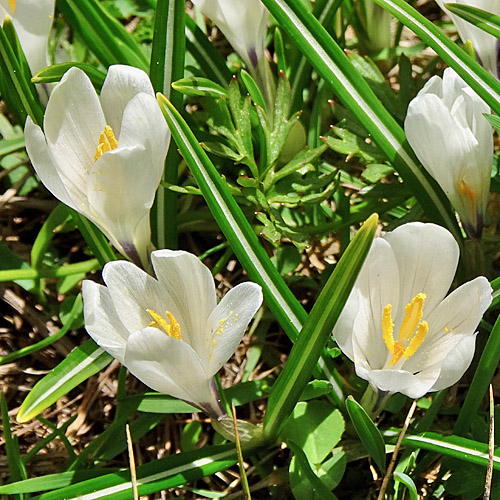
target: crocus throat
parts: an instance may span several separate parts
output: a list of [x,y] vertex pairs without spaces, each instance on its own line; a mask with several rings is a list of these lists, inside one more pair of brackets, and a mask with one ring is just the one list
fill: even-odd
[[460,193],[461,195],[465,195],[467,197],[471,204],[471,208],[473,213],[475,212],[475,199],[477,195],[477,192],[469,187],[464,181],[463,178],[460,182],[460,188],[459,186]]
[[16,0],[8,0],[9,5],[12,13],[13,14],[15,13],[16,5]]
[[170,312],[166,311],[166,316],[169,321],[156,312],[148,308],[147,311],[152,318],[152,320],[148,326],[157,328],[161,330],[169,336],[182,341],[181,330],[180,326],[176,319]]
[[118,145],[118,142],[111,127],[107,124],[104,129],[100,134],[97,149],[94,158],[95,162],[105,153],[110,151],[116,149]]
[[426,298],[426,293],[419,293],[414,297],[410,303],[405,306],[405,315],[401,324],[397,340],[393,336],[394,324],[392,318],[392,305],[388,304],[384,307],[382,321],[383,340],[387,348],[392,355],[389,366],[396,364],[403,356],[406,359],[410,358],[416,352],[423,342],[428,332],[429,328],[427,321],[421,321],[423,313],[422,309]]

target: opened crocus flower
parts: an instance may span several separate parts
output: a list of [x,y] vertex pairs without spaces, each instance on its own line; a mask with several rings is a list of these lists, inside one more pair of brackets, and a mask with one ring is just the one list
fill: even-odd
[[11,18],[31,71],[33,75],[42,68],[48,65],[48,51],[47,46],[54,15],[55,0],[0,0],[0,14],[2,21],[7,16]]
[[500,79],[498,55],[499,50],[497,38],[483,30],[477,27],[458,16],[450,12],[445,6],[446,3],[453,3],[475,7],[488,12],[498,15],[499,8],[497,0],[436,0],[441,9],[447,13],[455,25],[459,35],[464,43],[468,40],[471,42],[478,58],[483,67],[492,74],[495,78]]
[[457,382],[471,363],[475,347],[475,332],[479,322],[492,300],[492,290],[486,278],[480,277],[464,284],[446,296],[453,279],[459,259],[459,249],[454,237],[445,229],[434,224],[410,223],[401,226],[383,237],[375,239],[334,331],[334,336],[341,350],[354,362],[357,375],[368,381],[374,389],[389,393],[399,392],[411,398],[418,398],[429,392],[446,388]]
[[442,79],[436,75],[430,79],[416,97],[410,103],[405,123],[405,131],[409,142],[423,166],[436,180],[448,197],[452,205],[458,213],[465,229],[469,236],[479,238],[482,231],[484,216],[487,206],[493,157],[493,142],[492,127],[482,114],[491,112],[489,108],[477,95],[451,68],[446,68]]
[[26,147],[34,167],[42,182],[59,200],[85,216],[97,225],[121,253],[136,263],[147,264],[150,250],[149,212],[162,175],[170,134],[158,105],[148,75],[136,68],[118,65],[110,67],[99,98],[86,74],[78,68],[71,68],[54,89],[48,103],[44,120],[44,132],[28,117],[25,129]]
[[216,419],[222,417],[224,412],[219,402],[213,377],[238,347],[248,324],[262,302],[261,287],[251,282],[243,283],[230,290],[217,306],[214,281],[208,268],[193,255],[183,251],[158,250],[152,253],[151,259],[157,280],[128,261],[117,261],[106,264],[103,271],[104,287],[88,280],[83,282],[84,313],[86,329],[96,343],[117,359],[145,384],[155,390],[189,402]]

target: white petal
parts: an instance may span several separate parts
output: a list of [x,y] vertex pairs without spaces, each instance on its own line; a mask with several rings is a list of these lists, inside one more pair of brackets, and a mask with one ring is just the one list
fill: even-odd
[[151,260],[156,275],[162,284],[169,292],[174,304],[184,320],[182,335],[183,340],[189,343],[198,354],[203,355],[206,351],[206,339],[210,332],[209,316],[216,305],[216,298],[214,281],[209,269],[194,255],[183,251],[159,250],[152,253]]
[[205,341],[208,348],[208,359],[202,361],[206,366],[207,375],[211,377],[216,374],[236,350],[251,319],[259,308],[262,302],[262,288],[257,284],[248,282],[240,284],[227,293],[211,314],[208,321],[211,326],[211,335]]
[[440,226],[433,224],[409,223],[401,226],[391,232],[386,234],[384,238],[391,246],[398,262],[400,278],[400,308],[404,314],[403,306],[409,303],[418,294],[424,292],[427,296],[424,306],[424,314],[428,314],[445,296],[451,285],[458,264],[459,252],[458,245],[450,232]]
[[[169,294],[161,284],[145,272],[132,263],[125,261],[117,261],[106,264],[103,270],[103,279],[108,288],[118,315],[122,322],[130,332],[140,330],[146,327],[151,323],[152,319],[146,309],[150,309],[161,315],[165,314],[165,304],[169,299]],[[179,322],[178,311],[171,311]]]
[[77,68],[71,68],[63,77],[61,81],[53,90],[45,113],[44,128],[47,140],[59,168],[61,176],[67,187],[71,181],[78,186],[86,182],[86,175],[93,164],[100,134],[106,125],[98,97],[89,79],[83,71]]
[[353,327],[352,339],[353,353],[355,362],[366,360],[371,369],[382,368],[386,363],[389,353],[383,339],[382,322],[384,308],[388,305],[392,305],[392,312],[393,318],[400,307],[398,292],[400,276],[396,259],[392,248],[385,239],[377,238],[373,242],[370,252],[363,266],[355,286],[359,294],[358,310]]
[[136,95],[140,93],[145,93],[154,98],[154,93],[152,85],[149,78],[145,72],[137,68],[123,65],[115,65],[109,67],[107,76],[104,83],[101,91],[100,98],[107,124],[113,129],[116,137],[120,137],[123,113],[128,102]]
[[125,348],[129,333],[123,324],[115,309],[111,296],[107,288],[89,280],[84,280],[82,284],[82,291],[84,310],[85,326],[87,331],[97,344],[122,363],[123,363],[125,355]]
[[449,387],[458,382],[472,362],[475,349],[476,335],[467,335],[462,338],[448,354],[442,363],[439,377],[431,389],[431,391],[437,391]]
[[139,379],[146,385],[159,392],[167,394],[192,403],[203,408],[217,405],[217,401],[211,386],[211,380],[207,375],[197,355],[191,347],[186,343],[170,337],[155,328],[147,328],[140,331],[134,332],[129,338],[125,358],[125,366]]
[[337,321],[333,331],[333,335],[337,344],[342,351],[349,359],[353,360],[354,356],[353,351],[353,339],[354,325],[359,309],[360,294],[356,287],[354,287],[351,292],[345,305]]
[[41,181],[50,192],[63,203],[78,211],[85,207],[83,191],[80,192],[76,200],[72,199],[66,189],[59,175],[59,173],[47,145],[45,137],[40,127],[34,124],[31,117],[27,117],[24,133],[27,151],[33,166]]

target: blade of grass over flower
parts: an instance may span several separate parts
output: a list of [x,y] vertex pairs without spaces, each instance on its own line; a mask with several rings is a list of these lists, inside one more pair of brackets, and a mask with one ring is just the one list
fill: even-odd
[[475,7],[450,3],[444,4],[448,10],[497,38],[500,38],[500,16]]
[[[220,446],[206,447],[202,449],[177,454],[137,467],[137,480],[139,495],[144,496],[166,489],[176,487],[226,469],[237,462],[236,450],[234,444]],[[131,493],[130,470],[119,472],[75,484],[68,487],[45,493],[38,497],[38,500],[89,500],[105,499],[110,500],[130,500]]]
[[[179,92],[171,89],[171,82],[184,78],[185,30],[185,0],[158,0],[157,4],[150,69],[150,75],[153,86],[156,92],[161,92],[170,98],[177,107],[181,108],[183,97]],[[156,197],[151,216],[154,242],[158,248],[177,248],[177,193],[160,185],[157,190]],[[163,178],[164,183],[176,184],[178,179],[178,170],[179,156],[172,140],[166,157]]]
[[461,245],[464,243],[454,215],[444,193],[423,169],[419,167],[413,154],[406,141],[404,132],[381,103],[365,81],[355,69],[343,51],[313,15],[309,13],[303,4],[294,0],[262,0],[271,13],[294,40],[313,66],[326,81],[347,108],[354,113],[382,150],[412,191],[429,217],[447,227]]
[[103,65],[108,66],[115,64],[126,64],[137,67],[145,71],[148,71],[148,61],[141,48],[135,40],[120,23],[103,8],[97,0],[87,0],[83,2],[76,0],[57,0],[57,7],[62,13],[66,19],[82,38],[87,46],[93,51]]
[[26,121],[27,116],[30,116],[36,124],[41,125],[43,120],[43,110],[34,86],[23,77],[24,73],[10,43],[5,30],[12,23],[8,20],[4,22],[4,27],[0,27],[0,59],[1,81],[0,87],[4,98],[11,109],[11,111],[15,113],[22,124]]
[[438,28],[403,0],[373,0],[379,5],[390,13],[409,28],[433,49],[443,60],[447,64],[455,70],[463,79],[491,108],[495,113],[500,114],[500,83],[465,52],[454,43]]
[[464,402],[460,410],[454,429],[454,434],[459,435],[463,435],[467,433],[474,418],[476,416],[482,401],[487,392],[488,387],[491,382],[500,361],[500,315],[496,321],[485,346],[476,369]]
[[[290,338],[294,342],[307,316],[307,314],[293,295],[260,243],[251,226],[230,193],[221,177],[189,128],[178,112],[164,96],[159,95],[158,100],[173,136],[180,150],[199,186],[212,213],[235,253],[251,279],[262,286],[266,302]],[[331,358],[325,353],[318,363],[324,375],[332,385],[338,402],[344,399],[338,376],[332,365]]]
[[113,358],[101,348],[93,341],[93,340],[89,340],[74,350],[59,364],[54,369],[35,385],[21,405],[17,418],[18,422],[25,422],[33,418],[64,395],[83,381],[95,374],[111,362]]
[[370,248],[378,224],[378,217],[375,213],[363,225],[347,248],[317,299],[293,347],[283,370],[273,385],[269,399],[264,425],[264,431],[271,441],[276,438],[299,399],[312,374],[314,368],[329,338],[337,320],[353,287],[357,277]]

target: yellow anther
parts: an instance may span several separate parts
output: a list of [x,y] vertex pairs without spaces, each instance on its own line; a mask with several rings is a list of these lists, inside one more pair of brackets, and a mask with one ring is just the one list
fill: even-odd
[[182,341],[181,333],[181,329],[179,324],[175,318],[171,313],[167,311],[166,314],[168,321],[158,313],[150,309],[146,310],[153,319],[148,326],[157,328],[164,331],[166,333],[171,337]]
[[392,306],[393,305],[389,304],[384,307],[382,322],[383,339],[386,346],[390,353],[394,353],[394,347],[395,343],[393,335],[394,325],[391,314],[392,310]]
[[459,186],[460,194],[461,194],[466,196],[469,200],[471,204],[471,208],[474,213],[475,207],[475,199],[477,195],[477,191],[476,191],[472,189],[465,183],[463,179],[460,182],[460,188]]
[[97,161],[104,153],[108,152],[117,148],[118,144],[116,138],[112,129],[109,125],[106,125],[103,131],[100,135],[98,145],[94,156],[94,160]]
[[414,355],[424,341],[429,330],[428,321],[420,321],[423,314],[423,307],[426,297],[426,293],[419,293],[414,297],[410,303],[405,306],[405,314],[398,335],[397,342],[394,337],[394,324],[392,318],[392,305],[388,304],[384,307],[382,319],[382,330],[384,343],[392,356],[389,362],[389,367],[395,364],[403,357],[407,359]]
[[429,327],[427,321],[421,321],[418,326],[417,331],[404,352],[404,358],[407,359],[411,357],[418,349],[424,341],[429,330]]
[[410,303],[405,306],[405,315],[399,331],[398,340],[401,341],[407,341],[411,338],[421,319],[423,314],[422,308],[426,298],[426,293],[419,293],[414,297]]
[[12,13],[13,14],[15,13],[16,5],[16,0],[8,0],[9,5]]

